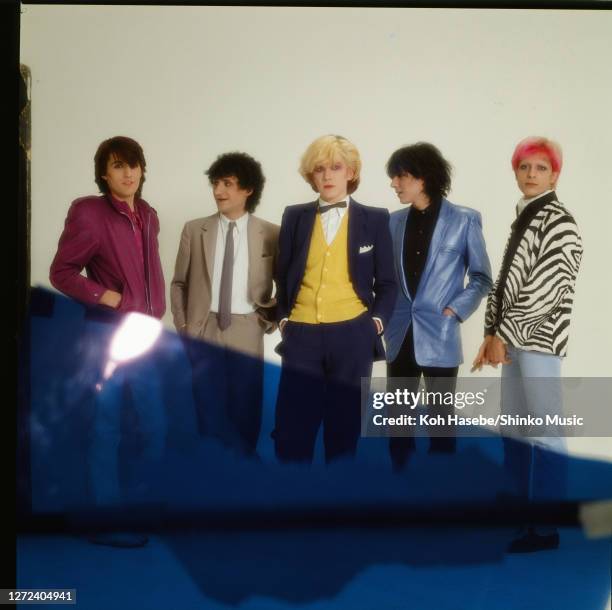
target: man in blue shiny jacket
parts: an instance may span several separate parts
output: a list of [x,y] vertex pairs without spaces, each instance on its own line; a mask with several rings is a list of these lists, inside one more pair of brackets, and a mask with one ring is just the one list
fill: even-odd
[[[393,315],[385,330],[389,384],[417,392],[420,376],[424,376],[427,392],[454,392],[459,365],[463,362],[460,326],[477,308],[492,286],[491,270],[483,236],[480,213],[472,209],[454,204],[445,199],[451,184],[451,167],[436,147],[429,143],[420,142],[399,149],[392,154],[387,164],[387,172],[400,203],[411,205],[390,215],[390,228],[393,241],[396,278],[399,288]],[[394,470],[401,470],[415,448],[414,435],[390,438],[390,452]],[[456,442],[452,429],[442,427],[430,432],[430,452],[454,453]],[[453,410],[453,405],[437,405],[437,413],[446,418]],[[396,378],[409,378],[401,383]],[[410,428],[401,433],[410,435]]]

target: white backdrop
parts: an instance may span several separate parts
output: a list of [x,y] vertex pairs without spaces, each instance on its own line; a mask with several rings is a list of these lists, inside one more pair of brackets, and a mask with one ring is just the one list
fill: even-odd
[[[567,376],[610,376],[611,325],[608,312],[612,299],[610,268],[612,170],[610,164],[612,89],[612,13],[603,11],[469,10],[455,9],[58,6],[22,6],[21,61],[32,70],[32,283],[49,286],[48,271],[69,204],[76,197],[97,192],[93,178],[93,154],[100,141],[114,135],[129,135],[144,145],[148,172],[143,195],[157,210],[161,221],[160,251],[168,286],[171,279],[180,232],[185,221],[214,212],[215,206],[203,172],[222,151],[243,150],[261,161],[268,181],[257,214],[278,223],[285,205],[311,200],[313,193],[296,171],[301,153],[314,138],[325,133],[343,134],[361,150],[364,169],[356,200],[393,209],[400,208],[383,169],[387,159],[395,148],[423,139],[435,143],[455,167],[450,201],[480,209],[493,270],[496,275],[519,193],[508,161],[516,142],[528,135],[546,135],[561,142],[566,160],[556,193],[577,218],[586,252],[578,280],[569,351],[563,370]],[[463,326],[466,375],[482,336],[484,304]],[[573,441],[587,450],[612,453],[611,441]],[[273,360],[277,334],[266,339],[266,356]],[[380,363],[374,374],[384,374]],[[171,327],[169,312],[163,321]]]

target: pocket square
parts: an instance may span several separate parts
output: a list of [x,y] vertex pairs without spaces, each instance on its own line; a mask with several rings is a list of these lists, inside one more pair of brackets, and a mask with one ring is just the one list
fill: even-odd
[[359,254],[367,253],[373,249],[373,244],[368,245],[360,246],[359,250]]

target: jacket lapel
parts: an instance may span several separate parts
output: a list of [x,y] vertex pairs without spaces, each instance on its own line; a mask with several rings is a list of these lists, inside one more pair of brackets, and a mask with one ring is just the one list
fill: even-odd
[[204,219],[202,227],[202,239],[205,259],[209,282],[211,286],[214,266],[214,259],[219,221],[218,215],[215,214]]
[[402,213],[395,227],[393,238],[394,251],[396,266],[402,289],[407,299],[412,301],[406,282],[404,263],[404,251],[405,239],[404,239],[407,221],[410,209],[402,210]]
[[369,245],[365,243],[367,231],[365,224],[365,215],[362,205],[350,198],[348,213],[348,254],[349,274],[354,286],[357,275],[357,271],[359,264],[359,249],[361,245]]
[[445,236],[449,226],[450,222],[451,209],[446,199],[442,199],[440,206],[441,206],[432,237],[428,253],[426,264],[423,273],[419,282],[420,287],[425,285],[431,271],[439,250],[445,240]]
[[519,232],[523,233],[531,221],[544,206],[553,201],[557,200],[556,192],[552,191],[546,195],[529,203],[517,217],[512,224],[511,227],[512,232]]
[[247,291],[250,298],[251,296],[253,287],[256,283],[256,278],[259,277],[263,251],[263,244],[264,240],[263,233],[263,229],[254,217],[250,214],[247,225],[248,255],[248,276]]
[[316,200],[302,209],[297,222],[296,233],[296,250],[298,254],[297,260],[300,261],[302,270],[300,278],[305,268],[310,240],[316,218],[318,203]]

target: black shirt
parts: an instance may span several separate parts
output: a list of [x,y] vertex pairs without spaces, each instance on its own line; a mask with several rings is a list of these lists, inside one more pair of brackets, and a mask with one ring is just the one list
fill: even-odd
[[404,270],[408,289],[412,298],[416,295],[420,279],[424,269],[431,240],[438,216],[440,207],[440,201],[433,201],[423,210],[418,210],[412,205],[408,215],[404,236],[404,247],[403,254]]

